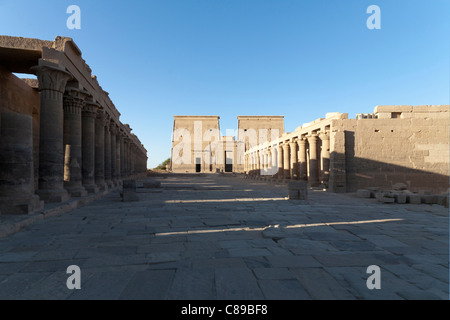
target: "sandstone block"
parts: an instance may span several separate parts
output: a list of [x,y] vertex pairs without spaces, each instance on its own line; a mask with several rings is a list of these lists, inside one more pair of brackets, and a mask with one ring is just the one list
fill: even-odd
[[377,113],[378,119],[390,119],[392,118],[392,114],[390,112],[388,113],[382,112],[384,113]]
[[420,204],[421,202],[421,196],[417,194],[408,194],[407,197],[407,202],[411,204]]
[[394,195],[395,202],[401,204],[405,204],[407,201],[407,195],[403,193],[398,193]]
[[366,189],[370,191],[370,198],[375,198],[376,193],[380,191],[378,190],[381,188],[377,187],[367,187]]
[[385,203],[394,203],[395,201],[395,199],[394,198],[386,197],[382,197],[380,201],[379,199],[380,202]]
[[121,195],[122,197],[122,201],[127,202],[134,201],[138,201],[139,199],[136,192],[136,181],[134,180],[123,180],[123,190]]
[[413,112],[422,112],[420,113],[427,112],[449,112],[449,105],[423,105],[421,106],[414,106],[413,108]]
[[394,195],[389,192],[378,192],[375,194],[375,198],[376,198],[378,202],[385,203],[394,203],[395,201]]
[[438,196],[436,195],[422,195],[421,200],[422,203],[429,204],[437,204],[438,202]]
[[381,203],[381,199],[384,197],[384,193],[382,192],[376,192],[375,195],[375,199],[376,197],[377,201],[380,201]]
[[409,105],[384,105],[380,106],[376,106],[374,110],[374,113],[382,113],[401,112],[412,112],[413,108],[413,106]]
[[308,195],[307,182],[305,181],[297,181],[293,180],[295,181],[289,181],[288,186],[288,196],[290,200],[307,200]]

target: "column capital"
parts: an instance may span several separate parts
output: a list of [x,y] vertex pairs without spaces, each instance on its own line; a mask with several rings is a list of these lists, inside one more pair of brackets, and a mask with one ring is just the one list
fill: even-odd
[[116,135],[119,131],[119,127],[118,126],[114,120],[111,120],[110,123],[110,131],[111,133]]
[[89,99],[85,101],[85,105],[83,106],[83,110],[82,115],[85,117],[90,117],[94,118],[97,117],[97,112],[100,107],[101,106],[93,101],[94,100]]
[[106,114],[103,108],[100,106],[97,111],[96,118],[96,119],[101,122],[99,123],[104,123],[106,116]]
[[312,141],[313,142],[317,141],[318,135],[316,134],[312,134],[307,136],[308,141]]
[[31,70],[33,72],[37,75],[39,84],[39,91],[47,90],[51,91],[55,91],[60,93],[64,93],[67,81],[71,79],[72,75],[63,68],[56,64],[40,59],[39,61],[39,65],[32,67]]
[[321,132],[320,134],[319,132],[319,136],[321,140],[328,140],[330,139],[330,135],[325,132]]
[[109,125],[111,120],[111,116],[105,111],[104,112],[104,121],[103,123],[104,127],[108,128],[109,130]]
[[304,146],[305,145],[307,140],[304,138],[298,138],[297,141],[296,141],[299,146],[303,145],[301,146]]
[[81,111],[85,104],[85,99],[88,95],[87,91],[76,89],[78,88],[70,87],[66,87],[66,89],[63,98],[63,103],[64,113],[75,114],[81,114]]

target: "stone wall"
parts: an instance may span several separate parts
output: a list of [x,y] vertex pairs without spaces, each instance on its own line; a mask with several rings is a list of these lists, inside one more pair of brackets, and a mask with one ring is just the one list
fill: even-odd
[[[13,113],[17,113],[25,115],[29,115],[32,119],[33,145],[33,155],[34,159],[38,159],[39,155],[39,125],[40,119],[39,115],[40,111],[40,98],[38,90],[28,85],[32,83],[36,84],[38,81],[29,81],[32,79],[21,79],[17,77],[4,67],[0,65],[0,114],[9,112]],[[34,161],[34,182],[35,188],[37,188],[38,178],[38,161]],[[1,129],[1,120],[0,122],[0,131]]]
[[449,133],[450,115],[448,106],[380,106],[375,109],[375,119],[349,119],[332,121],[332,160],[333,190],[350,192],[367,187],[375,187],[390,188],[396,183],[405,183],[410,191],[427,190],[433,192],[442,192],[447,191],[449,180]]
[[449,144],[450,114],[448,105],[438,106],[377,106],[372,114],[358,115],[356,119],[348,119],[348,114],[328,113],[325,118],[321,118],[301,126],[290,133],[286,133],[269,143],[262,143],[248,150],[245,155],[245,171],[250,178],[281,181],[286,182],[292,180],[306,180],[310,187],[326,188],[333,192],[353,192],[359,189],[370,187],[390,189],[397,183],[405,184],[411,192],[426,191],[436,193],[447,192],[449,185]]

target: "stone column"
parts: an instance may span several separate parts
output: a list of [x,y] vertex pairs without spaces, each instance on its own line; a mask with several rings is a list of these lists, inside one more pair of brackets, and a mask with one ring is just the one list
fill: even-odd
[[122,179],[121,168],[122,164],[121,163],[121,133],[119,128],[117,126],[116,133],[117,131],[116,138],[116,178],[119,184],[121,184]]
[[97,115],[95,121],[95,184],[98,186],[99,190],[103,191],[107,190],[107,185],[105,181],[105,131],[104,127],[105,119],[105,113],[102,109],[97,111]]
[[283,154],[284,166],[283,164],[284,170],[284,179],[290,179],[290,156],[289,143],[284,143],[283,146]]
[[307,165],[306,146],[306,140],[304,139],[298,139],[297,142],[299,149],[298,154],[299,154],[298,158],[299,172],[299,179],[302,180],[307,180]]
[[322,142],[321,158],[322,162],[322,181],[323,185],[327,187],[328,185],[329,178],[330,162],[330,137],[327,133],[323,133],[319,135]]
[[268,169],[267,174],[268,176],[272,176],[274,171],[273,170],[272,165],[273,167],[273,161],[272,156],[273,158],[273,153],[271,148],[270,146],[267,150],[267,158],[268,156],[267,162],[268,160],[267,167]]
[[279,180],[283,180],[284,176],[283,159],[283,146],[284,145],[280,144],[278,146],[278,171],[277,175]]
[[126,178],[125,167],[125,136],[123,132],[121,130],[120,141],[120,155],[121,173],[121,178],[124,179]]
[[133,142],[131,145],[130,151],[131,169],[131,175],[134,176],[136,172],[135,169],[135,146]]
[[256,173],[258,176],[261,175],[261,169],[262,171],[261,162],[261,154],[259,150],[256,151],[257,165],[257,171]]
[[271,173],[272,177],[275,177],[277,173],[278,167],[278,162],[277,164],[278,158],[278,148],[277,148],[274,146],[272,146],[271,151]]
[[247,166],[248,164],[248,157],[246,153],[244,156],[244,173],[247,174],[248,174]]
[[87,196],[87,191],[82,185],[82,121],[81,116],[85,101],[84,101],[88,94],[75,88],[67,88],[64,97],[64,132],[63,136],[64,152],[64,186],[71,196],[76,197]]
[[28,115],[9,112],[2,112],[0,122],[0,207],[1,213],[22,214],[29,214],[44,208],[44,202],[40,200],[38,196],[34,194],[34,174],[33,151],[33,139],[32,116]]
[[127,155],[127,164],[128,166],[127,173],[130,178],[132,173],[131,170],[131,151],[132,145],[132,141],[131,138],[128,142]]
[[129,174],[129,138],[125,136],[124,141],[124,167],[125,169],[124,178],[128,178]]
[[299,176],[298,169],[298,162],[297,155],[298,157],[297,147],[297,143],[296,141],[292,141],[289,143],[290,147],[290,162],[291,174],[291,178],[294,179],[298,180]]
[[268,171],[268,154],[267,149],[263,151],[263,170],[262,172],[264,176],[266,176]]
[[117,160],[116,151],[117,153],[116,145],[116,141],[117,127],[115,123],[116,122],[111,121],[110,127],[111,139],[111,178],[114,185],[116,186],[118,185],[117,174],[117,166],[116,162]]
[[284,145],[280,144],[278,146],[278,179],[281,180],[284,178],[284,171],[283,164],[284,166],[283,155],[283,146]]
[[98,186],[95,183],[95,144],[96,140],[95,133],[95,120],[97,116],[99,105],[92,101],[87,100],[82,112],[82,183],[86,190],[90,193],[97,193],[99,190]]
[[317,135],[313,134],[313,135],[308,136],[309,148],[309,168],[310,166],[309,173],[309,180],[308,180],[311,187],[315,187],[320,185],[319,178],[319,172],[317,154],[317,141],[318,143]]
[[111,171],[111,142],[110,121],[110,116],[107,114],[105,114],[104,131],[104,168],[105,182],[110,189],[113,185]]
[[44,60],[39,60],[39,66],[31,68],[37,75],[39,83],[40,97],[40,127],[39,150],[39,187],[36,192],[45,202],[62,202],[70,199],[69,193],[64,188],[64,161],[63,138],[63,95],[67,81],[71,78],[71,75],[62,68],[55,64]]

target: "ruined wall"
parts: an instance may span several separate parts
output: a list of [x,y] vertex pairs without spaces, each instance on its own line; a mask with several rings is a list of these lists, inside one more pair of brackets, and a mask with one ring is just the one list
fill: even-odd
[[[33,136],[32,140],[33,146],[33,153],[34,159],[38,159],[39,149],[39,126],[40,96],[38,91],[27,84],[27,82],[15,76],[8,70],[2,66],[0,66],[0,133],[1,131],[1,113],[15,113],[30,117],[32,122],[31,126]],[[37,174],[39,162],[35,160],[34,165],[34,181],[36,187],[37,185],[38,174]],[[6,136],[5,132],[0,136]],[[3,121],[7,121],[5,116]]]
[[358,119],[334,120],[332,124],[331,147],[331,191],[338,192],[352,192],[361,188],[375,186],[389,189],[394,184],[400,182],[405,183],[410,191],[427,190],[433,192],[446,192],[449,186],[449,127],[450,123],[449,106],[383,106],[375,108],[375,115],[378,119]]
[[8,70],[1,66],[0,67],[0,110],[3,112],[14,112],[23,114],[32,115],[35,108],[38,114],[39,109],[39,93],[19,78],[14,75]]

